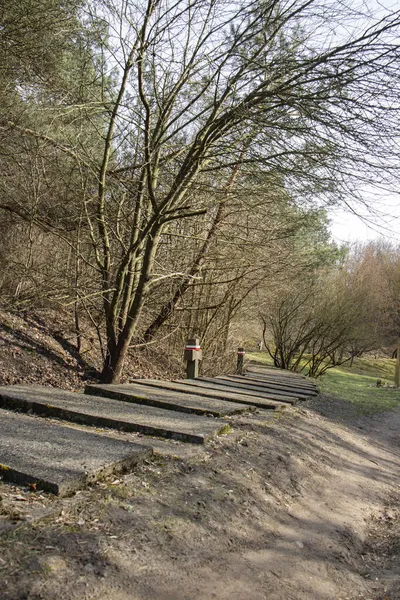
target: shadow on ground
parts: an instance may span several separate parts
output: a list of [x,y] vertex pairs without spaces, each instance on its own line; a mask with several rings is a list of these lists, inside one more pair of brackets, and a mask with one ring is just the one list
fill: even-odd
[[64,511],[62,515],[34,527],[22,527],[2,539],[0,549],[5,565],[0,567],[8,582],[4,598],[59,598],[61,593],[65,600],[87,597],[102,599],[178,600],[203,598],[323,600],[354,598],[398,598],[399,580],[393,568],[385,575],[386,563],[379,568],[379,561],[369,544],[367,520],[383,514],[385,497],[398,483],[399,456],[393,447],[382,440],[386,417],[376,426],[343,423],[337,412],[328,418],[326,406],[315,402],[311,407],[286,411],[252,424],[233,419],[233,428],[241,434],[217,439],[202,456],[173,460],[158,458],[117,482],[107,481],[64,501],[56,499],[52,502]]

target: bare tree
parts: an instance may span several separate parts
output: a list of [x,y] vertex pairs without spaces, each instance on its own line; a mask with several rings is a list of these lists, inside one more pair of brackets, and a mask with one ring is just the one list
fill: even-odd
[[[356,160],[371,171],[372,154],[384,139],[389,125],[387,120],[388,84],[399,49],[390,34],[398,25],[398,14],[375,16],[362,27],[355,13],[348,7],[346,17],[353,20],[353,31],[341,39],[329,34],[321,10],[329,11],[329,20],[339,17],[333,4],[310,2],[251,4],[225,4],[218,1],[168,4],[151,0],[145,5],[128,6],[112,17],[111,24],[124,34],[119,47],[113,49],[114,58],[122,67],[118,92],[112,106],[99,178],[94,239],[102,281],[107,330],[107,358],[103,372],[104,380],[111,381],[120,377],[125,356],[153,283],[152,276],[160,238],[168,223],[177,219],[193,218],[205,210],[194,194],[206,172],[221,171],[238,162],[245,141],[251,136],[253,143],[242,160],[273,165],[294,182],[293,187],[300,190],[299,170],[307,171],[314,189],[317,181],[328,191],[333,185],[332,168],[344,173]],[[111,206],[112,187],[110,178],[117,175],[130,194],[130,225],[120,239],[117,263],[114,252],[116,224],[109,220],[121,197]],[[128,148],[135,149],[126,167],[114,165],[117,159],[116,139],[119,153]],[[306,21],[320,33],[317,45],[298,26]],[[379,163],[387,152],[381,145],[375,162]],[[383,96],[377,103],[377,88]],[[345,16],[341,6],[340,19]]]
[[[102,104],[96,106],[102,119],[93,124],[98,136],[92,147],[41,132],[40,125],[23,130],[25,135],[39,137],[71,157],[87,175],[87,180],[95,176],[97,191],[90,187],[82,198],[95,265],[94,276],[100,279],[107,340],[103,379],[116,382],[120,377],[131,339],[139,334],[143,312],[159,279],[157,258],[162,250],[161,240],[172,222],[200,218],[211,207],[201,190],[225,191],[233,170],[239,163],[279,174],[289,195],[296,201],[347,196],[357,181],[369,181],[382,168],[392,177],[394,152],[386,140],[398,136],[397,107],[398,26],[400,13],[381,10],[362,15],[349,4],[323,0],[268,2],[237,2],[193,0],[150,0],[131,3],[93,2],[88,12],[89,24],[107,22],[108,36],[100,34],[98,78],[103,84]],[[182,292],[202,261],[202,251],[182,277]],[[60,102],[60,108],[77,114],[81,109],[76,102],[67,108]],[[93,106],[86,102],[83,110],[93,123]],[[161,313],[168,315],[174,302],[174,295]],[[177,277],[175,271],[162,277]],[[96,158],[101,143],[101,159]]]

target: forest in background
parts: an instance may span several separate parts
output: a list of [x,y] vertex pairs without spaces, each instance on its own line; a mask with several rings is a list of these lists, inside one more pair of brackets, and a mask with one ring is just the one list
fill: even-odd
[[206,358],[204,368],[222,371],[238,345],[253,345],[262,337],[276,365],[288,368],[304,367],[315,377],[331,366],[371,351],[393,352],[400,334],[400,249],[384,242],[339,249],[329,238],[325,208],[337,204],[356,206],[365,187],[398,191],[400,12],[332,1],[236,2],[192,0],[133,2],[35,0],[18,4],[5,0],[0,10],[0,162],[0,301],[2,309],[20,314],[46,308],[59,311],[70,324],[77,355],[86,356],[88,344],[95,349],[93,362],[105,382],[120,380],[128,354],[142,353],[146,348],[162,348],[162,354],[179,355],[188,337],[199,336]]

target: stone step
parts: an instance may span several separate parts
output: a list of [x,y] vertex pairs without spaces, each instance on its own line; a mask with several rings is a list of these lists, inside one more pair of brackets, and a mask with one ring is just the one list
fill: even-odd
[[115,439],[74,428],[70,426],[53,423],[37,417],[0,410],[0,475],[4,481],[9,481],[21,485],[33,484],[41,489],[60,495],[68,495],[101,477],[131,469],[143,459],[151,457],[153,449],[128,442]]
[[126,384],[93,384],[85,386],[85,394],[95,395],[140,404],[159,407],[170,410],[205,415],[212,415],[217,417],[221,417],[256,410],[253,406],[230,402],[225,402],[220,399],[206,398],[196,395],[192,389],[191,396],[183,392],[168,386],[168,382],[159,382],[160,386],[153,386],[149,385],[149,380],[141,380],[137,382]]
[[265,406],[262,406],[262,402],[271,401],[275,404],[279,403],[282,404],[294,404],[297,402],[297,398],[292,395],[284,395],[278,392],[277,394],[273,393],[258,392],[248,388],[236,386],[229,382],[225,382],[220,379],[206,378],[201,377],[196,379],[186,380],[184,381],[190,381],[190,385],[202,389],[222,390],[225,392],[243,395],[249,403],[265,408]]
[[245,376],[241,379],[228,376],[222,376],[217,378],[225,383],[231,384],[241,389],[243,388],[253,390],[257,392],[265,392],[280,395],[280,394],[290,396],[300,399],[305,399],[309,397],[309,394],[303,390],[297,389],[291,389],[283,385],[273,383],[263,384],[262,383],[256,384],[246,381]]
[[106,427],[126,431],[137,431],[147,435],[171,438],[193,443],[203,443],[209,438],[215,435],[226,426],[226,422],[210,418],[148,406],[143,406],[96,396],[91,396],[81,393],[74,393],[47,387],[14,385],[16,386],[0,386],[0,408],[30,412],[48,417],[52,417],[98,427]]
[[151,386],[155,388],[161,388],[170,390],[174,390],[180,393],[190,394],[194,394],[201,397],[210,398],[247,405],[251,404],[253,408],[257,406],[261,408],[270,409],[275,409],[284,404],[273,396],[269,399],[260,398],[257,405],[254,404],[248,396],[234,391],[233,388],[224,388],[221,386],[214,386],[206,384],[199,385],[197,380],[186,379],[184,380],[164,381],[156,380],[135,380],[135,383],[142,385]]

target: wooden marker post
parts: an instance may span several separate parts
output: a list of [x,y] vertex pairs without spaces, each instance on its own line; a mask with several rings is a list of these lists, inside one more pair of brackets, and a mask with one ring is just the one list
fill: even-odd
[[395,371],[395,387],[400,387],[400,336],[398,339],[397,351],[397,355]]
[[236,374],[241,375],[243,375],[244,360],[245,352],[243,347],[239,347],[237,353],[237,367]]
[[202,352],[200,347],[200,343],[198,338],[192,338],[187,341],[184,355],[184,359],[187,363],[186,372],[186,378],[190,379],[194,379],[198,377],[199,363],[202,359]]

